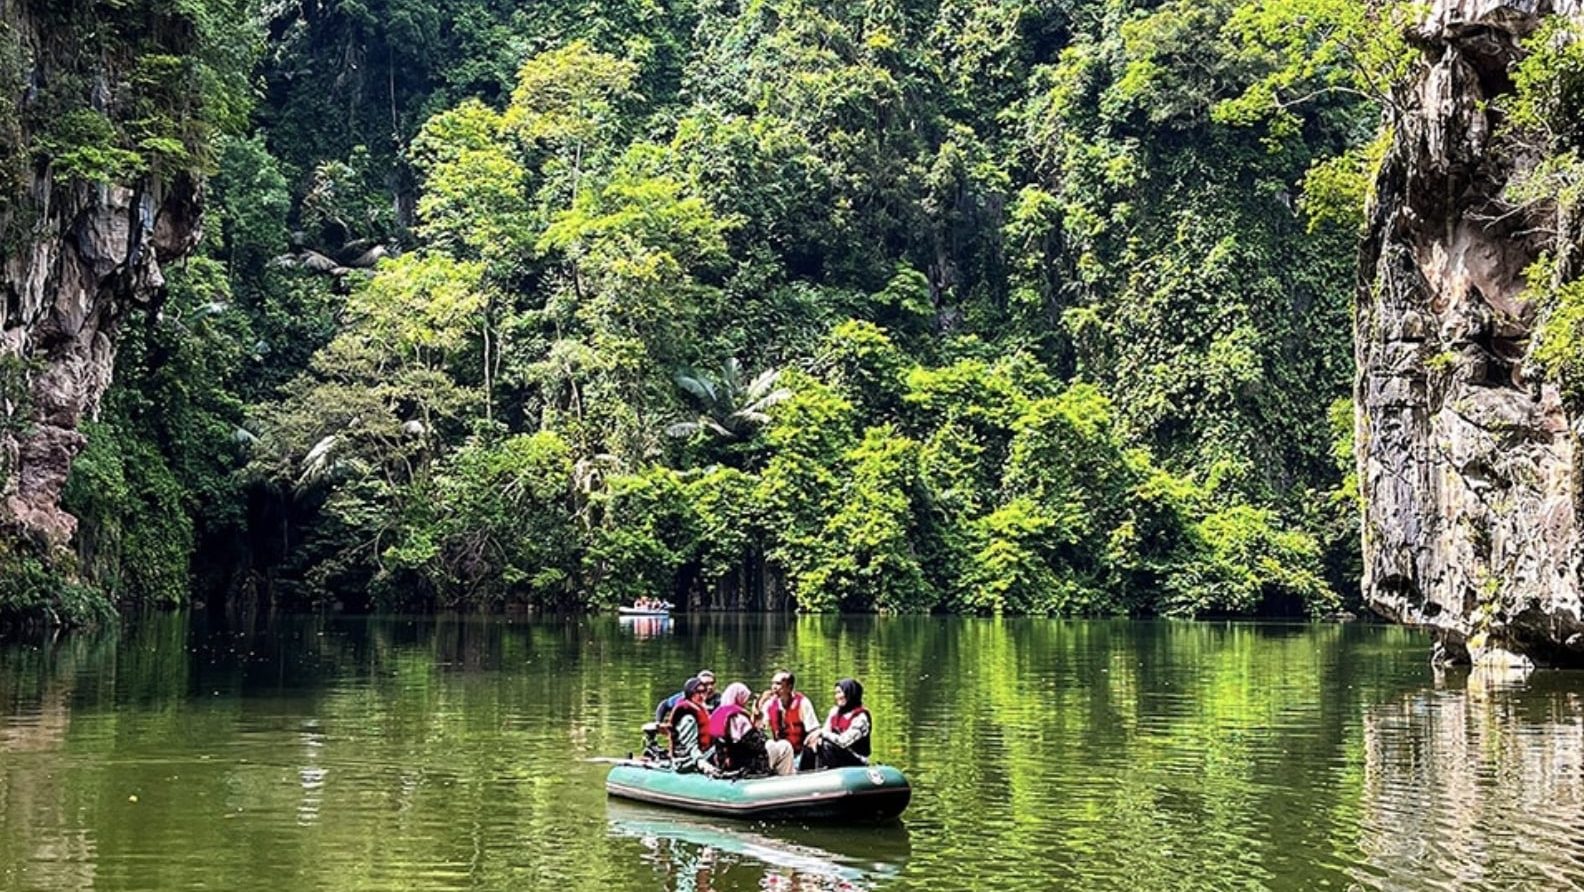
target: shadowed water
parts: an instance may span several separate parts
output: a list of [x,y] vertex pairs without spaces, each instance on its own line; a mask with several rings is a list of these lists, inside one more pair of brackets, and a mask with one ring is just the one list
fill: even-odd
[[[726,617],[621,624],[614,620],[280,618],[239,623],[180,616],[155,616],[117,633],[0,649],[0,889],[978,889],[1555,889],[1584,887],[1584,674],[1544,673],[1520,680],[1433,674],[1422,635],[1395,627],[984,620]],[[790,665],[822,710],[838,676],[859,676],[877,717],[876,756],[907,771],[916,795],[901,824],[863,828],[743,824],[606,802],[602,766],[581,759],[627,753],[657,701],[700,665],[762,688],[774,663]]]

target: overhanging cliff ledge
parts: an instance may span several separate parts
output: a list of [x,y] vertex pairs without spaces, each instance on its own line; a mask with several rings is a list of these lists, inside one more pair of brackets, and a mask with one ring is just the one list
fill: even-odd
[[1584,664],[1584,632],[1580,595],[1580,452],[1575,408],[1535,356],[1536,336],[1551,309],[1526,276],[1542,256],[1568,255],[1576,238],[1554,202],[1515,203],[1511,187],[1544,159],[1510,136],[1503,110],[1525,43],[1552,16],[1580,17],[1578,0],[1437,0],[1414,35],[1426,62],[1394,95],[1391,143],[1378,174],[1361,261],[1361,287],[1356,313],[1358,463],[1363,501],[1364,597],[1374,609],[1398,621],[1427,624],[1437,632],[1439,658],[1454,662]]

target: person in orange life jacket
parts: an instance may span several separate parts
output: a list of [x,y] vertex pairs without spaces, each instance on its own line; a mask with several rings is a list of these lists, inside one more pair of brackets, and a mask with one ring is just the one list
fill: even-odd
[[803,768],[812,767],[813,752],[804,748],[807,735],[820,727],[815,708],[807,696],[795,689],[795,676],[789,670],[779,669],[773,675],[770,689],[760,703],[765,727],[773,740],[787,743],[795,757],[805,760],[799,764]]
[[817,768],[831,768],[867,764],[871,749],[872,720],[869,713],[862,703],[862,685],[854,679],[846,678],[837,682],[834,691],[835,704],[829,714],[824,726],[810,734],[805,745],[815,751]]
[[671,730],[671,757],[675,770],[683,773],[697,771],[711,774],[716,773],[709,761],[713,740],[710,734],[710,714],[704,704],[706,688],[696,676],[688,679],[683,688],[683,697],[672,710],[668,719]]
[[772,773],[783,775],[791,772],[791,749],[784,742],[767,741],[763,733],[755,724],[748,709],[752,695],[748,687],[739,682],[726,687],[721,707],[711,714],[710,734],[715,743],[715,765],[723,770],[742,771],[751,776],[763,776]]
[[[712,710],[719,705],[719,697],[714,695],[715,679],[714,673],[707,669],[701,669],[694,676],[705,688],[705,708]],[[678,703],[685,699],[685,695],[681,690],[657,703],[655,718],[655,722],[662,724],[667,722],[672,711]]]

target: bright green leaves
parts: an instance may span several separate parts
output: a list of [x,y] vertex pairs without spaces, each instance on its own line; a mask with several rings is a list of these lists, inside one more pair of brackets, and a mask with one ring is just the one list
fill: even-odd
[[608,175],[591,181],[578,190],[571,208],[557,215],[537,243],[567,275],[548,309],[560,326],[563,338],[574,332],[598,354],[609,360],[597,384],[602,404],[622,403],[632,414],[613,413],[591,442],[634,461],[652,449],[658,426],[639,419],[668,401],[647,385],[677,366],[694,361],[698,354],[700,312],[714,304],[715,286],[702,280],[726,260],[724,234],[731,226],[685,183],[665,172],[666,151],[643,143],[630,148]]
[[968,560],[961,581],[961,604],[970,610],[986,613],[1085,613],[1091,605],[1060,597],[1066,592],[1049,559],[1047,544],[1057,532],[1056,521],[1042,513],[1029,499],[1017,499],[973,522],[970,532],[973,551]]
[[1112,99],[1119,111],[1124,108],[1156,124],[1201,121],[1222,97],[1227,84],[1239,79],[1238,60],[1219,33],[1233,4],[1230,0],[1174,0],[1156,8],[1146,16],[1130,18],[1119,29],[1125,69],[1112,88]]
[[374,276],[347,299],[345,327],[333,341],[314,354],[309,370],[286,386],[281,398],[258,409],[254,423],[260,438],[252,463],[254,475],[290,490],[336,489],[349,480],[377,484],[380,501],[392,497],[395,488],[426,476],[433,448],[468,415],[488,405],[488,394],[459,372],[458,363],[477,345],[487,344],[487,311],[492,299],[481,262],[457,260],[439,253],[414,253],[381,262]]
[[1524,44],[1526,54],[1513,71],[1513,93],[1498,99],[1504,118],[1499,134],[1514,157],[1524,159],[1506,185],[1502,197],[1510,208],[1503,216],[1526,220],[1545,220],[1541,226],[1555,232],[1555,245],[1525,271],[1526,295],[1541,306],[1541,322],[1532,354],[1572,408],[1584,405],[1584,284],[1577,278],[1573,256],[1584,205],[1584,125],[1580,124],[1578,110],[1584,99],[1584,28],[1571,18],[1552,15]]
[[1024,186],[1013,198],[1003,233],[1010,250],[1012,267],[1011,276],[1010,301],[1019,319],[1029,330],[1037,332],[1055,329],[1057,320],[1053,316],[1059,305],[1062,222],[1062,204],[1054,195],[1036,186]]
[[433,366],[442,362],[483,326],[483,313],[490,300],[481,263],[455,260],[445,254],[417,253],[383,261],[373,279],[351,296],[346,309],[354,318],[353,329],[383,350],[399,357],[409,357],[419,365]]
[[504,137],[502,116],[478,101],[469,101],[429,119],[415,139],[410,153],[414,164],[424,177],[424,188],[418,200],[419,232],[432,246],[458,255],[482,258],[497,268],[509,269],[525,260],[536,236],[537,221],[528,204],[529,174]]
[[700,542],[699,519],[683,477],[667,468],[655,467],[641,473],[616,477],[594,501],[601,518],[586,559],[596,583],[615,602],[646,596],[667,596],[672,592],[677,574],[696,551]]
[[545,232],[554,215],[587,215],[592,192],[583,185],[585,173],[608,163],[624,119],[619,111],[629,99],[637,70],[633,62],[594,51],[586,42],[580,41],[530,58],[521,66],[509,106],[500,113],[473,99],[429,119],[413,142],[411,158],[426,180],[418,204],[422,234],[438,247],[487,260],[504,275],[523,267],[536,252],[565,245],[573,236]]
[[1584,281],[1577,280],[1550,288],[1549,257],[1531,267],[1531,281],[1542,287],[1549,287],[1549,311],[1541,327],[1534,355],[1552,380],[1558,382],[1565,396],[1574,401],[1584,400]]
[[[711,468],[697,481],[686,471],[647,470],[610,481],[590,559],[596,576],[622,595],[665,592],[694,573],[706,588],[732,576],[745,559],[761,555],[804,611],[946,609],[990,612],[1066,614],[1248,612],[1275,606],[1320,611],[1334,602],[1318,578],[1318,548],[1312,536],[1287,529],[1274,511],[1240,502],[1214,475],[1202,483],[1164,471],[1145,451],[1127,448],[1110,399],[1091,385],[1056,386],[1025,356],[962,360],[943,367],[907,366],[878,326],[848,321],[832,333],[822,380],[789,371],[782,378],[791,395],[771,410],[762,470]],[[724,512],[734,520],[726,526],[705,521]],[[726,481],[722,488],[701,487],[701,479]]]
[[[1250,613],[1258,610],[1321,613],[1335,608],[1339,602],[1320,576],[1319,547],[1311,535],[1281,529],[1279,519],[1269,510],[1242,505],[1211,512],[1190,528],[1200,558],[1171,571],[1164,582],[1166,607],[1171,612],[1191,615],[1205,612],[1226,613]],[[1268,604],[1267,599],[1280,599]]]
[[[1584,125],[1579,122],[1578,110],[1584,102],[1584,27],[1564,16],[1553,16],[1524,44],[1527,54],[1513,71],[1514,93],[1499,100],[1505,116],[1501,135],[1513,144],[1514,153],[1535,158],[1534,163],[1521,166],[1506,186],[1504,198],[1515,205],[1531,208],[1553,207],[1562,226],[1573,226],[1584,200]],[[1558,311],[1566,313],[1567,295],[1557,294]],[[1530,276],[1531,285],[1544,286],[1544,277]]]
[[593,502],[599,519],[592,532],[584,562],[588,576],[606,601],[627,601],[640,596],[672,596],[681,575],[694,576],[702,584],[712,588],[734,578],[762,534],[753,497],[753,478],[743,472],[716,466],[694,474],[655,466],[641,473],[614,477]]
[[868,429],[861,444],[845,457],[850,466],[845,484],[837,495],[837,508],[826,522],[808,565],[794,576],[793,585],[800,607],[811,611],[856,610],[906,611],[930,608],[940,596],[926,582],[914,544],[915,532],[923,520],[914,504],[921,489],[918,465],[919,445],[886,426]]
[[[169,176],[204,173],[214,160],[217,136],[243,126],[253,97],[247,79],[258,46],[241,0],[213,0],[176,4],[145,0],[111,4],[77,4],[51,11],[38,23],[63,50],[55,52],[24,93],[7,96],[24,131],[32,131],[27,151],[36,161],[49,163],[58,179],[123,183],[150,171]],[[25,60],[0,47],[0,61],[21,68]]]
[[1351,94],[1377,104],[1388,104],[1390,88],[1406,77],[1420,54],[1409,42],[1409,28],[1424,11],[1424,4],[1387,0],[1252,0],[1238,4],[1224,30],[1259,77],[1240,94],[1217,105],[1218,120],[1245,124],[1265,119],[1276,134],[1293,134],[1301,122],[1295,109],[1332,94]]
[[666,161],[663,148],[639,145],[630,150],[607,181],[579,190],[570,209],[558,214],[537,242],[542,251],[561,251],[611,292],[630,290],[642,293],[677,284],[726,260],[724,234],[732,223],[715,215],[704,200],[690,193],[689,185],[657,169]]
[[1382,127],[1376,138],[1362,145],[1351,147],[1339,155],[1316,163],[1307,171],[1303,179],[1301,204],[1311,232],[1326,226],[1336,226],[1347,232],[1360,232],[1364,226],[1367,202],[1371,199],[1382,160],[1393,139],[1393,130],[1389,127]]
[[565,46],[530,58],[520,69],[503,122],[507,132],[529,144],[544,143],[575,166],[593,144],[608,144],[625,117],[618,113],[622,102],[631,99],[638,68],[633,62],[597,52],[586,41],[575,41]]
[[1507,125],[1516,130],[1542,134],[1555,150],[1584,149],[1584,123],[1580,122],[1577,110],[1584,105],[1584,38],[1584,27],[1567,17],[1558,15],[1547,18],[1541,28],[1525,42],[1526,55],[1513,70],[1513,94],[1504,104],[1507,115]]
[[[1346,122],[1349,117],[1356,122],[1340,155],[1316,160],[1303,179],[1303,204],[1312,228],[1335,223],[1348,233],[1362,225],[1364,208],[1380,162],[1390,141],[1389,129],[1377,126],[1381,111],[1392,105],[1391,88],[1405,79],[1421,56],[1408,37],[1412,26],[1425,15],[1425,4],[1396,0],[1248,0],[1239,4],[1223,30],[1247,68],[1257,76],[1236,96],[1224,98],[1214,108],[1216,120],[1235,126],[1264,125],[1273,146],[1298,136],[1315,109],[1336,108],[1328,116]],[[1363,136],[1369,128],[1376,131],[1373,141]]]
[[113,123],[103,113],[90,109],[81,109],[67,114],[55,121],[36,139],[33,149],[36,154],[50,158],[59,176],[98,183],[107,183],[126,178],[145,169],[145,160],[139,153],[121,147],[121,137]]
[[849,320],[836,326],[825,339],[819,354],[820,366],[829,369],[828,379],[845,398],[860,408],[866,417],[885,417],[895,412],[903,396],[904,378],[912,364],[895,345],[884,329],[872,323],[855,320]]

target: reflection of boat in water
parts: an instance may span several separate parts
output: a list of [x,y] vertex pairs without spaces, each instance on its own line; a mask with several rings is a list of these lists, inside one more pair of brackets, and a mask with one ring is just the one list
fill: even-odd
[[668,764],[625,759],[614,764],[606,779],[606,791],[612,796],[714,815],[744,818],[805,818],[863,821],[895,819],[905,809],[911,798],[910,786],[900,770],[884,765],[838,768],[775,777],[728,779],[672,771]]
[[749,824],[693,815],[612,799],[606,808],[612,834],[637,839],[658,851],[664,842],[677,866],[694,870],[707,863],[719,870],[721,861],[754,862],[774,871],[791,874],[797,888],[864,888],[871,882],[900,875],[911,853],[908,830],[899,820],[863,828]]
[[619,617],[621,627],[630,630],[636,638],[643,639],[654,638],[669,633],[672,628],[672,618],[667,615],[624,615]]

